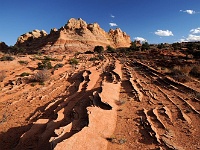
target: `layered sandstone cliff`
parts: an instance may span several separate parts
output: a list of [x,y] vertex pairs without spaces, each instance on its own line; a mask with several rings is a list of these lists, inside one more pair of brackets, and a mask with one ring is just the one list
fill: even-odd
[[79,51],[81,52],[89,50],[93,50],[95,46],[100,45],[104,47],[108,46],[109,45],[115,48],[122,47],[129,47],[131,42],[130,37],[124,32],[122,32],[122,30],[118,28],[115,30],[111,29],[108,33],[103,30],[97,23],[89,24],[87,24],[84,20],[80,19],[77,19],[71,18],[66,25],[57,30],[58,29],[51,29],[50,34],[47,34],[44,30],[40,31],[38,30],[34,30],[31,32],[21,35],[18,39],[16,44],[18,47],[22,47],[28,51],[29,52],[33,52],[37,50],[42,50],[46,52],[64,52]]

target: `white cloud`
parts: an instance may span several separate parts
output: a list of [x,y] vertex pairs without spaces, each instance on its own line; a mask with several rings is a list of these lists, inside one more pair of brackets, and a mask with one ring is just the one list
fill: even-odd
[[119,26],[115,23],[109,23],[110,27]]
[[180,42],[189,42],[185,39],[180,39]]
[[191,15],[193,14],[200,13],[193,10],[180,10],[180,12],[184,12],[190,14]]
[[195,29],[191,29],[190,31],[192,34],[196,34],[200,33],[200,27],[199,27]]
[[115,18],[115,16],[111,14],[110,16],[111,18]]
[[135,37],[134,40],[139,41],[142,43],[147,42],[147,40],[141,37]]
[[166,30],[158,30],[154,32],[156,35],[163,36],[173,36],[173,35],[172,31]]
[[182,37],[180,40],[180,42],[191,42],[200,41],[200,34],[199,36],[200,32],[200,27],[193,29],[190,30],[190,34],[186,37]]
[[200,36],[196,35],[190,34],[189,35],[186,39],[187,41],[192,42],[196,41],[200,41]]
[[193,42],[200,41],[200,36],[191,34],[189,34],[187,38],[183,39],[184,38],[180,39],[180,42]]

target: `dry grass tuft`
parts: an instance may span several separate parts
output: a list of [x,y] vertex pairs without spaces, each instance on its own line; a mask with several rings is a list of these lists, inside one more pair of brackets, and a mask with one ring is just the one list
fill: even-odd
[[49,79],[51,75],[50,71],[46,70],[41,70],[39,71],[35,74],[33,76],[31,80],[34,82],[40,82],[41,83],[46,81],[49,80]]
[[5,80],[6,74],[4,70],[3,70],[1,71],[0,72],[0,82],[3,82],[4,78]]

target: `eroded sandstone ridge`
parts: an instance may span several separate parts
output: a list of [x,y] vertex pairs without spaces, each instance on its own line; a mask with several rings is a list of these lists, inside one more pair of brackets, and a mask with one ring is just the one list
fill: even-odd
[[111,29],[109,32],[105,32],[97,23],[89,24],[87,24],[84,20],[80,19],[81,18],[77,19],[71,18],[67,23],[67,24],[59,29],[51,29],[50,34],[47,34],[44,30],[40,31],[38,30],[34,30],[31,32],[21,35],[18,39],[16,45],[23,48],[27,50],[27,52],[32,52],[40,50],[42,51],[49,52],[60,52],[79,51],[81,52],[89,50],[93,50],[95,46],[100,45],[105,47],[109,45],[115,48],[124,47],[129,47],[130,45],[131,39],[130,41],[130,36],[128,35],[120,29],[118,28],[115,30]]

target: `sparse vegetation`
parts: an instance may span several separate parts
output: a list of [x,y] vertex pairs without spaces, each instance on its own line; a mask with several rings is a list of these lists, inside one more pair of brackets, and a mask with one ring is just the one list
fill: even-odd
[[112,143],[121,144],[123,144],[127,142],[128,141],[124,138],[120,138],[118,139],[115,137],[110,137],[106,138],[106,140]]
[[140,50],[140,46],[136,44],[139,42],[137,41],[132,41],[130,46],[129,49],[131,51],[139,51]]
[[185,68],[178,67],[174,67],[171,71],[170,75],[176,80],[180,82],[184,82],[183,83],[190,81],[190,78],[188,76],[188,70],[186,69],[185,71]]
[[74,55],[75,58],[77,58],[80,53],[81,55],[81,52],[76,52]]
[[33,82],[37,82],[41,83],[46,81],[50,78],[51,74],[48,70],[41,70],[39,71],[35,74],[33,76],[31,80]]
[[101,54],[104,50],[103,46],[95,46],[94,51],[95,52]]
[[31,75],[29,73],[25,72],[24,72],[19,75],[22,77]]
[[27,65],[28,63],[28,61],[21,60],[17,62],[20,63],[22,65]]
[[157,47],[158,49],[162,49],[165,48],[164,44],[162,43],[160,44],[158,44]]
[[109,45],[108,47],[107,45],[107,51],[106,49],[107,53],[115,53],[116,51],[114,48]]
[[195,94],[196,98],[200,100],[200,93],[199,92]]
[[1,56],[0,61],[13,61],[15,58],[11,56],[7,55],[6,55],[2,57]]
[[120,106],[124,104],[126,102],[123,100],[117,100],[115,101],[116,105]]
[[56,71],[56,69],[61,68],[65,65],[60,63],[58,64],[57,64],[53,67]]
[[48,61],[57,61],[57,59],[55,58],[53,58],[49,56],[43,56],[43,57],[40,55],[34,55],[34,58],[33,59],[41,60]]
[[69,60],[69,63],[72,65],[78,65],[79,61],[77,60],[79,59],[73,58]]
[[16,54],[21,54],[26,52],[27,51],[23,48],[21,48],[15,45],[16,46],[10,46],[9,49],[10,52]]
[[93,61],[100,60],[96,57],[92,57],[88,60],[91,61]]
[[48,60],[43,60],[43,61],[38,63],[38,67],[37,68],[38,70],[42,70],[47,69],[48,70],[53,68],[50,61]]
[[174,50],[180,50],[181,48],[181,43],[180,43],[176,42],[178,43],[173,43],[172,46]]
[[85,52],[85,54],[93,54],[94,52],[88,50],[88,51]]
[[44,56],[43,60],[52,61],[58,61],[56,60],[58,59],[54,58],[48,56]]
[[200,66],[194,66],[189,73],[191,76],[198,78],[200,78]]
[[150,46],[148,42],[144,42],[146,43],[143,43],[141,49],[142,51],[147,50],[149,50]]

